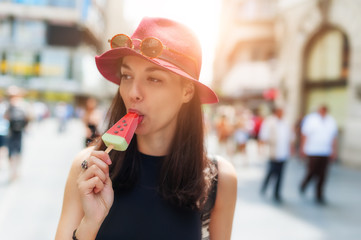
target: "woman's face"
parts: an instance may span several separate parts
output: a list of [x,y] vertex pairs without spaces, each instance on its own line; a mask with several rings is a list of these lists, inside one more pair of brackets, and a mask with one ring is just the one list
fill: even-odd
[[137,111],[141,116],[142,121],[138,126],[136,132],[138,136],[149,136],[154,134],[173,135],[176,127],[177,115],[183,103],[190,101],[193,96],[194,90],[193,84],[189,81],[182,80],[180,76],[163,69],[154,64],[139,57],[133,56],[128,56],[123,59],[121,67],[121,80],[119,90],[126,107],[127,111]]

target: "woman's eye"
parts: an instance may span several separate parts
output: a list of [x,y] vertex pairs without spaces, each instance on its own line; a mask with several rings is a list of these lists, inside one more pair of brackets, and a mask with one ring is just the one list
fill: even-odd
[[149,78],[149,81],[156,83],[160,83],[163,81],[157,78]]
[[131,76],[127,74],[121,74],[121,80],[126,80],[131,79]]

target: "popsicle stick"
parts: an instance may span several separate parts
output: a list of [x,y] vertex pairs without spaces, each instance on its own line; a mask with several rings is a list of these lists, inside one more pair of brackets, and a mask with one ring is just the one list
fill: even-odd
[[113,145],[109,145],[105,151],[107,153],[108,153],[115,147]]

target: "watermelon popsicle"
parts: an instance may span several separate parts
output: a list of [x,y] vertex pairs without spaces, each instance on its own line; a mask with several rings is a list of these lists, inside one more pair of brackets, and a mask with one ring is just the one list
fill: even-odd
[[108,148],[104,151],[108,153],[113,149],[120,151],[125,151],[127,148],[131,140],[138,125],[139,121],[139,116],[138,114],[133,112],[129,112],[123,117],[106,132],[102,137],[102,139],[107,147]]

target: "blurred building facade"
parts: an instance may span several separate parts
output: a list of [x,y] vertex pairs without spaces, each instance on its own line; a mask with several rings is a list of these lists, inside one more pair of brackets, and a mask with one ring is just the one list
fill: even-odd
[[94,57],[107,48],[108,31],[112,15],[107,13],[117,12],[118,20],[118,25],[124,24],[122,12],[123,1],[105,0],[0,0],[0,91],[4,91],[9,85],[17,85],[26,89],[28,98],[39,99],[45,101],[58,101],[73,102],[77,97],[88,96],[95,96],[101,98],[108,97],[113,94],[114,90],[107,82],[103,81],[95,66]]
[[221,14],[220,33],[220,37],[216,55],[217,57],[214,63],[214,77],[213,86],[224,101],[231,101],[235,99],[241,99],[252,105],[257,105],[263,96],[263,92],[273,88],[277,85],[275,77],[276,65],[275,57],[276,51],[276,41],[274,29],[276,12],[276,1],[272,0],[255,0],[251,1],[239,0],[224,0]]
[[[339,160],[345,164],[361,166],[361,142],[357,139],[361,134],[361,47],[360,34],[361,22],[358,14],[361,10],[361,2],[357,0],[250,0],[224,0],[219,46],[216,54],[214,84],[219,95],[224,99],[231,98],[235,101],[244,101],[250,92],[260,89],[264,91],[273,87],[277,89],[276,103],[280,102],[285,106],[287,115],[295,125],[306,114],[315,110],[320,104],[324,103],[328,105],[330,112],[336,119],[340,130],[339,141]],[[268,74],[261,74],[261,68],[255,68],[255,62],[268,66]],[[230,92],[227,86],[234,86]],[[242,70],[248,65],[248,71]],[[260,80],[255,77],[261,75]]]

